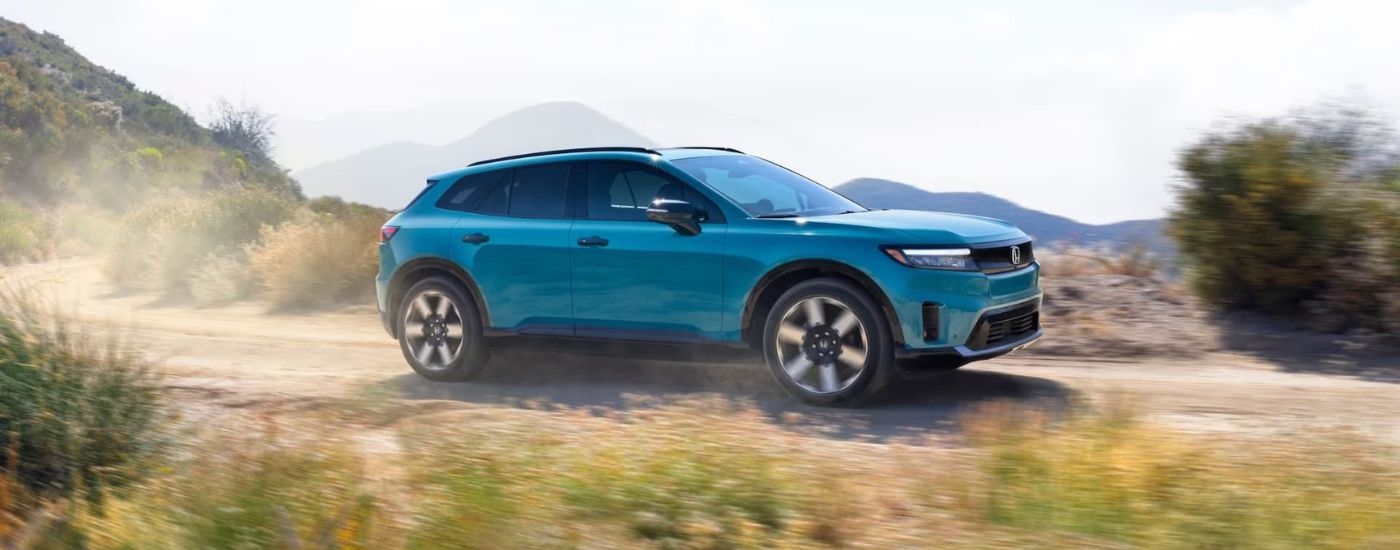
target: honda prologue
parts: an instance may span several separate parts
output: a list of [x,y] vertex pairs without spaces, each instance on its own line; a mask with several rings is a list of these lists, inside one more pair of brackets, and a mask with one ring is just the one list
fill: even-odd
[[482,161],[429,179],[427,189],[382,228],[377,296],[383,323],[414,370],[431,380],[467,379],[484,369],[488,350],[503,337],[527,336],[674,344],[715,344],[760,350],[776,381],[795,397],[821,405],[853,405],[874,395],[891,380],[914,369],[945,369],[1001,355],[1028,345],[1041,336],[1039,270],[1029,237],[1008,222],[975,216],[918,211],[872,210],[774,163],[727,148],[654,149],[619,147],[551,151]]

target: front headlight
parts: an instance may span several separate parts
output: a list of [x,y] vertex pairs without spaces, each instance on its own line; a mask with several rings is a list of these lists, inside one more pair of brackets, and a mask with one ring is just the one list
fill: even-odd
[[971,256],[971,250],[967,248],[909,248],[887,247],[883,251],[897,262],[911,267],[953,270],[976,270],[977,266]]

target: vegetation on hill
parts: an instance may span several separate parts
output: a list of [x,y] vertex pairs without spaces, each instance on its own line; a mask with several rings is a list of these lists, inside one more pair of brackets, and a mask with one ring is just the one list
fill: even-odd
[[105,272],[120,287],[153,291],[206,304],[225,303],[267,290],[279,305],[326,305],[365,300],[376,265],[373,258],[377,226],[389,217],[385,210],[332,199],[304,202],[300,188],[270,156],[273,120],[256,106],[217,100],[207,129],[181,109],[119,75],[89,62],[54,34],[34,32],[23,25],[0,19],[0,264],[38,259],[62,253],[88,253],[106,249]]
[[202,127],[187,113],[152,92],[140,90],[126,78],[90,62],[53,34],[35,32],[23,25],[0,18],[0,209],[7,213],[22,210],[23,214],[0,217],[0,261],[31,259],[53,253],[60,239],[61,205],[82,204],[113,212],[123,212],[155,196],[235,188],[257,188],[294,198],[301,197],[298,185],[264,153],[226,140],[227,134]]
[[1239,122],[1209,134],[1182,152],[1178,164],[1186,179],[1178,190],[1179,206],[1171,218],[1171,229],[1190,264],[1194,286],[1208,302],[1230,309],[1246,309],[1284,316],[1304,316],[1317,327],[1328,330],[1364,329],[1400,335],[1400,140],[1392,129],[1378,122],[1375,116],[1358,110],[1323,108],[1292,117]]

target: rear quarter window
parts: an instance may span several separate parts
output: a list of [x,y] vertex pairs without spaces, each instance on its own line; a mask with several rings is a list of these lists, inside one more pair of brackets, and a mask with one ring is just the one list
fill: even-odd
[[440,197],[436,205],[440,208],[459,211],[470,211],[486,192],[490,191],[493,186],[509,173],[507,170],[468,175],[461,178],[447,191]]

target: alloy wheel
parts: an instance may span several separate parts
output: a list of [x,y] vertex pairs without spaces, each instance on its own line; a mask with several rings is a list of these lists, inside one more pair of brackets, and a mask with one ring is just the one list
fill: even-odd
[[816,296],[798,301],[784,313],[775,335],[777,355],[783,370],[791,381],[807,391],[818,394],[833,394],[849,388],[859,377],[866,367],[869,343],[866,329],[855,312],[846,304],[830,297]]
[[455,362],[462,352],[465,341],[462,318],[459,309],[448,295],[435,291],[426,291],[417,295],[411,303],[406,314],[403,333],[414,359],[425,368],[431,370],[446,369]]

